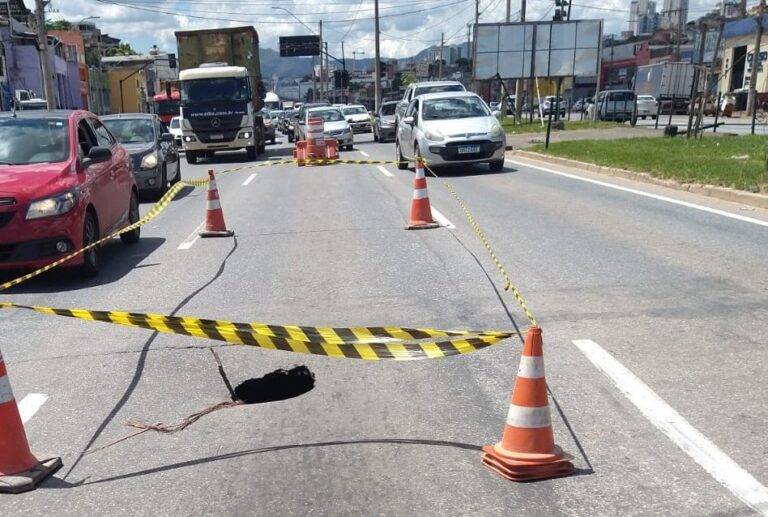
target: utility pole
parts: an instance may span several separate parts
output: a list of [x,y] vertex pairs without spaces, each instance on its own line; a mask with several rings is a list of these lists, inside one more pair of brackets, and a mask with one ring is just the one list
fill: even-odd
[[[524,80],[518,79],[515,86],[515,116],[516,120],[520,120],[522,116],[522,95],[524,87]],[[520,21],[525,23],[526,19],[526,0],[521,0]],[[507,22],[511,21],[508,17]]]
[[341,89],[341,93],[340,98],[341,96],[346,104],[346,64],[344,48],[344,43],[342,39],[341,43],[342,63],[343,69],[340,84]]
[[330,84],[329,86],[330,74],[329,68],[328,47],[328,42],[323,43],[324,47],[325,65],[324,67],[325,73],[324,81],[326,96],[324,100],[329,96],[332,89]]
[[444,39],[444,31],[441,35],[440,53],[438,71],[438,80],[442,80],[443,74],[443,61]]
[[509,23],[511,19],[511,0],[507,0],[506,3],[506,15],[505,19],[507,23]]
[[44,9],[49,3],[49,1],[39,0],[35,0],[36,10],[35,14],[37,25],[37,46],[42,69],[44,93],[47,104],[47,109],[56,109],[56,101],[53,86],[53,79],[51,65],[48,53],[47,32]]
[[320,93],[320,101],[323,101],[324,97],[323,92],[324,94],[323,63],[323,40],[322,23],[322,19],[319,22],[319,28],[320,50]]
[[750,76],[750,83],[748,95],[747,112],[751,116],[754,110],[757,99],[757,93],[756,88],[758,75],[758,71],[760,66],[760,52],[763,29],[762,22],[766,6],[766,0],[760,0],[758,15],[756,20],[757,28],[755,43],[752,59],[752,70]]
[[476,87],[475,80],[476,74],[475,72],[476,68],[475,64],[477,51],[477,27],[479,23],[479,0],[475,0],[475,35],[473,39],[472,61],[472,69],[473,87],[473,91]]
[[374,4],[375,8],[375,61],[374,72],[375,76],[374,89],[374,112],[377,113],[381,102],[381,83],[380,48],[379,25],[379,4],[378,0],[375,0]]
[[676,47],[676,51],[675,55],[676,57],[676,61],[680,61],[681,56],[680,55],[681,36],[682,20],[682,9],[676,9],[675,12],[677,12],[677,26]]

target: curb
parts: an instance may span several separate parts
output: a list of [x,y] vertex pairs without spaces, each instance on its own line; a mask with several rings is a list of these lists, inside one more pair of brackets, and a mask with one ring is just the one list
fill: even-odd
[[526,158],[557,165],[561,165],[596,173],[647,183],[727,201],[743,204],[759,208],[768,209],[768,195],[755,193],[712,185],[690,184],[682,184],[672,180],[659,179],[647,173],[638,172],[587,163],[569,159],[551,156],[529,151],[515,150],[507,154],[515,157]]

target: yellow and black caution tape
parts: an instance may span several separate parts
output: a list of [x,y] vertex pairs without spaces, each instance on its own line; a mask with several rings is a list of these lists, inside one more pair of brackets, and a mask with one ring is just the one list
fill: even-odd
[[[485,235],[462,199],[450,183],[443,179],[443,185],[456,200],[462,209],[466,217],[472,228],[484,246],[502,276],[504,280],[504,290],[511,291],[520,306],[529,320],[532,326],[538,326],[536,320],[524,300],[520,292],[511,281],[508,274],[495,253]],[[423,159],[422,161],[427,169],[435,178],[441,179],[426,163]]]
[[109,323],[242,345],[339,358],[371,360],[409,360],[442,358],[470,353],[493,345],[513,335],[512,332],[478,331],[446,331],[430,329],[391,327],[348,327],[344,328],[270,325],[257,323],[241,323],[219,320],[114,311],[99,311],[83,309],[61,309],[37,306],[29,306],[8,302],[0,302],[0,309],[11,308],[29,310],[45,314]]

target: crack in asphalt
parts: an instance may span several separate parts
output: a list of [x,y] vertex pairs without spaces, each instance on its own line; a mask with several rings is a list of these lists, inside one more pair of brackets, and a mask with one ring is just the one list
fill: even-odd
[[[84,456],[86,451],[94,444],[101,434],[114,419],[130,398],[138,385],[142,376],[150,347],[160,333],[156,331],[146,340],[139,353],[140,354],[134,375],[124,393],[112,409],[93,434],[72,465],[61,479],[64,480],[72,473]],[[181,301],[173,310],[170,315],[173,316],[199,294],[221,277],[224,271],[228,260],[238,248],[238,244],[237,237],[234,237],[234,244],[232,248],[224,258],[219,268],[213,277],[205,283],[196,289]]]

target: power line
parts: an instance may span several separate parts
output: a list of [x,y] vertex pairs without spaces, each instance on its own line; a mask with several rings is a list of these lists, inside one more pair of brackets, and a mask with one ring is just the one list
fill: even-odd
[[[253,23],[253,19],[249,18],[245,19],[241,18],[236,19],[214,16],[204,16],[186,11],[176,12],[147,7],[111,0],[94,0],[99,3],[118,6],[131,9],[180,17],[185,17],[213,21],[223,21]],[[416,14],[433,10],[432,8],[425,8],[421,9],[402,12],[395,14],[390,14],[380,15],[379,18],[388,18],[397,17],[410,14]],[[272,21],[258,20],[259,25],[268,24],[277,24],[318,23],[319,20],[307,21]],[[440,8],[448,7],[470,1],[472,0],[454,0],[453,2],[447,3],[443,3]],[[343,19],[339,20],[322,20],[326,23],[347,23],[357,21],[356,19]],[[252,13],[252,16],[274,16],[274,13]],[[358,20],[375,20],[371,17],[369,18],[362,18]],[[236,13],[225,12],[222,14],[241,14],[240,12]],[[326,12],[321,14],[325,15],[330,13]]]

